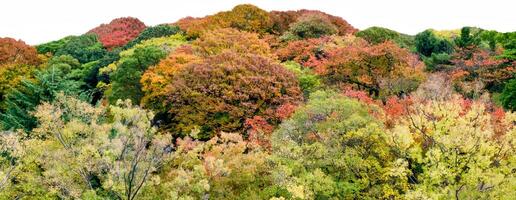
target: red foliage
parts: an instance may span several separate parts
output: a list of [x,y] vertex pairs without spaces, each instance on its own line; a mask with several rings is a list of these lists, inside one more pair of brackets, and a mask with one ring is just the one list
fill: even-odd
[[260,146],[266,149],[270,149],[271,147],[270,139],[269,139],[275,127],[268,123],[266,119],[260,116],[254,116],[254,117],[250,119],[246,119],[245,124],[248,130],[247,132],[248,134],[248,139],[250,142]]
[[287,103],[280,106],[276,109],[276,117],[281,120],[283,120],[288,118],[296,111],[294,110],[298,107],[296,105],[289,103]]
[[40,63],[40,59],[38,58],[36,49],[33,47],[28,45],[21,40],[16,40],[12,38],[0,38],[0,64],[13,63],[19,64],[23,64],[36,65]]
[[103,24],[87,32],[89,33],[93,33],[98,35],[99,39],[105,48],[110,49],[122,46],[126,44],[135,38],[146,28],[145,24],[136,18],[128,17],[123,18],[118,18],[113,20],[108,24]]
[[375,102],[365,91],[357,90],[355,90],[350,87],[349,87],[344,90],[344,95],[351,98],[359,100],[359,101],[369,105],[374,104]]
[[286,46],[277,50],[276,54],[281,61],[293,60],[302,65],[308,67],[315,68],[320,65],[325,56],[325,53],[323,49],[324,44],[331,41],[331,37],[325,37],[321,38],[316,38],[304,40],[298,40],[289,42]]

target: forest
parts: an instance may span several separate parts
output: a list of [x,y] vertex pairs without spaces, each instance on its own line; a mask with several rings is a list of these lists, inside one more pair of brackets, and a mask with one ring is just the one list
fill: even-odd
[[199,18],[190,17],[149,27],[137,18],[121,17],[93,28],[88,32],[33,46],[12,38],[0,37],[0,199],[111,199],[115,200],[198,199],[266,199],[270,200],[305,199],[516,199],[516,32],[500,32],[474,27],[459,27],[454,30],[423,30],[414,36],[381,27],[359,30],[342,18],[315,10],[267,11],[250,4],[242,4],[230,9]]

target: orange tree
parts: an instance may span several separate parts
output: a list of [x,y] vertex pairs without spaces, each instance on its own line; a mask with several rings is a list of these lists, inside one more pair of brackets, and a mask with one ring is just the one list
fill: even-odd
[[377,45],[358,46],[352,45],[336,48],[330,51],[321,66],[317,71],[329,85],[350,85],[360,89],[366,90],[375,97],[385,97],[391,95],[400,95],[415,90],[423,78],[423,64],[419,61],[415,55],[411,54],[408,50],[401,48],[392,42],[388,41]]
[[0,64],[13,63],[34,65],[40,62],[38,58],[36,49],[28,45],[24,42],[20,40],[16,40],[12,38],[0,38]]
[[[186,54],[174,56],[163,61],[158,67],[150,69],[142,81],[144,91],[148,92],[144,101],[144,105],[157,111],[157,119],[167,122],[165,129],[178,136],[186,135],[192,130],[200,130],[199,139],[205,139],[209,138],[219,131],[236,132],[243,131],[245,120],[259,115],[272,124],[277,124],[279,120],[275,113],[280,106],[290,103],[296,103],[302,99],[302,93],[298,85],[295,75],[280,65],[273,62],[269,59],[255,54],[243,54],[227,51],[226,52],[199,60],[194,56],[190,56]],[[171,64],[170,69],[176,68],[176,72],[169,73],[168,77],[164,77],[159,69],[167,69],[159,66],[164,62]],[[148,89],[152,88],[152,84],[163,87],[158,93]],[[159,79],[153,82],[153,78]]]

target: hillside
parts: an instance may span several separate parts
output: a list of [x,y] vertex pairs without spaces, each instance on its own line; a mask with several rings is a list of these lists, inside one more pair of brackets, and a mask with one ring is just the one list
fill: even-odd
[[0,38],[0,199],[355,199],[513,199],[516,195],[516,32],[505,33],[473,27],[463,27],[456,30],[423,30],[414,36],[381,27],[359,30],[346,20],[317,10],[267,11],[250,4],[245,4],[201,18],[189,17],[151,27],[134,17],[121,17],[93,28],[81,35],[74,35],[35,46],[7,37]]

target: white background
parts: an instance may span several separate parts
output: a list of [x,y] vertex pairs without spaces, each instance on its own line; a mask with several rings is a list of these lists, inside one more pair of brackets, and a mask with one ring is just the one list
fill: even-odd
[[225,10],[229,10],[236,5],[243,3],[250,3],[256,5],[265,10],[285,10],[310,9],[319,10],[342,17],[357,28],[362,29],[372,26],[380,26],[392,29],[406,34],[415,34],[429,28],[440,29],[455,29],[465,26],[473,26],[505,32],[516,31],[516,0],[429,0],[425,1],[409,0],[356,0],[352,1],[342,0],[317,0],[313,1],[303,0],[250,0],[246,1],[230,0],[223,1],[207,0],[184,0],[178,1],[166,0],[38,0],[0,0],[0,37],[11,37],[23,40],[30,44],[37,44],[61,38],[68,35],[79,35],[102,23],[107,23],[114,18],[129,16],[137,17],[147,25],[154,25],[162,23],[170,23],[187,16],[199,17]]

